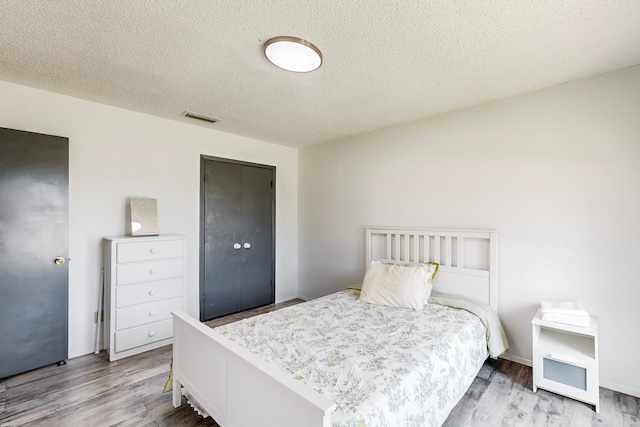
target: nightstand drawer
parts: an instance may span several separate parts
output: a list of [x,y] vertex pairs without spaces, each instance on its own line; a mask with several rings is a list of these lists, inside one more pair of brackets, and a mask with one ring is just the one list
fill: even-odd
[[117,263],[121,263],[143,261],[147,261],[172,258],[182,258],[184,254],[184,244],[183,240],[171,240],[167,241],[149,241],[117,243]]
[[182,297],[167,299],[144,304],[134,305],[122,308],[116,310],[116,330],[122,330],[128,328],[142,325],[163,320],[170,319],[172,310],[182,308]]
[[182,295],[183,283],[183,277],[164,280],[140,283],[129,285],[116,287],[116,308],[120,308],[137,304],[147,303],[160,300],[178,297]]
[[167,339],[172,337],[173,329],[173,319],[170,319],[121,331],[115,332],[115,352],[121,352],[136,347]]
[[587,390],[587,369],[584,367],[574,365],[549,358],[543,358],[542,359],[543,364],[542,369],[544,379],[553,381],[585,391]]
[[173,260],[135,263],[119,265],[116,268],[117,282],[117,286],[141,282],[152,281],[171,278],[180,277],[184,275],[184,270],[183,259],[175,259]]

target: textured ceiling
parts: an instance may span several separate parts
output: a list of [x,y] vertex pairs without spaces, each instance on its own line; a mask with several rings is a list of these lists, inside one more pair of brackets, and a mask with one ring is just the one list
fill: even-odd
[[[430,0],[316,0],[129,0],[95,1],[73,0],[1,0],[0,5],[0,79],[115,106],[295,147],[302,147],[487,102],[634,65],[640,64],[640,0],[478,1]],[[282,34],[308,39],[323,51],[324,63],[318,71],[304,74],[289,73],[270,64],[262,54],[262,42]],[[210,125],[180,116],[187,110],[218,118],[220,122]]]

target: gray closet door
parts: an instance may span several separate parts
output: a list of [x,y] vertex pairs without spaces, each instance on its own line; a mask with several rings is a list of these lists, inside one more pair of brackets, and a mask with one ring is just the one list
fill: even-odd
[[203,227],[203,237],[201,255],[201,289],[200,316],[203,321],[260,306],[274,303],[274,199],[273,182],[274,168],[214,160],[203,159],[202,207]]
[[[0,128],[0,239],[0,368],[0,378],[9,376],[50,364],[62,361],[68,357],[68,265],[66,261],[68,250],[68,138],[58,137]],[[53,262],[58,257],[59,265]]]
[[204,186],[205,190],[204,207],[205,216],[204,233],[204,257],[202,261],[204,265],[204,291],[201,296],[201,312],[204,307],[204,317],[200,320],[206,320],[226,314],[237,312],[241,310],[242,250],[234,248],[234,244],[241,244],[242,208],[242,167],[235,164],[211,161],[206,161],[205,178]]
[[274,302],[273,271],[273,211],[272,170],[263,168],[243,166],[242,187],[243,192],[242,205],[242,280],[241,310],[245,310],[269,304]]

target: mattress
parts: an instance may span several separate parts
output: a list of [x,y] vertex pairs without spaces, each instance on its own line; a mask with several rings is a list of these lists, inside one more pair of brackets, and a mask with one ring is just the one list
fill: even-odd
[[297,305],[216,328],[222,334],[336,403],[336,410],[332,417],[333,427],[416,426],[440,426],[467,390],[488,356],[487,345],[487,330],[480,319],[470,312],[430,303],[421,311],[374,305],[359,301],[359,290],[350,289]]

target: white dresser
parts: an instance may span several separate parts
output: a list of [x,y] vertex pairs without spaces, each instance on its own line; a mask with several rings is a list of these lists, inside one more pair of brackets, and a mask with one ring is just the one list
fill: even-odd
[[183,309],[183,294],[185,283],[185,236],[177,235],[159,235],[161,236],[139,237],[120,236],[103,238],[105,242],[104,283],[104,329],[105,346],[112,361],[172,343],[173,328],[171,310]]

